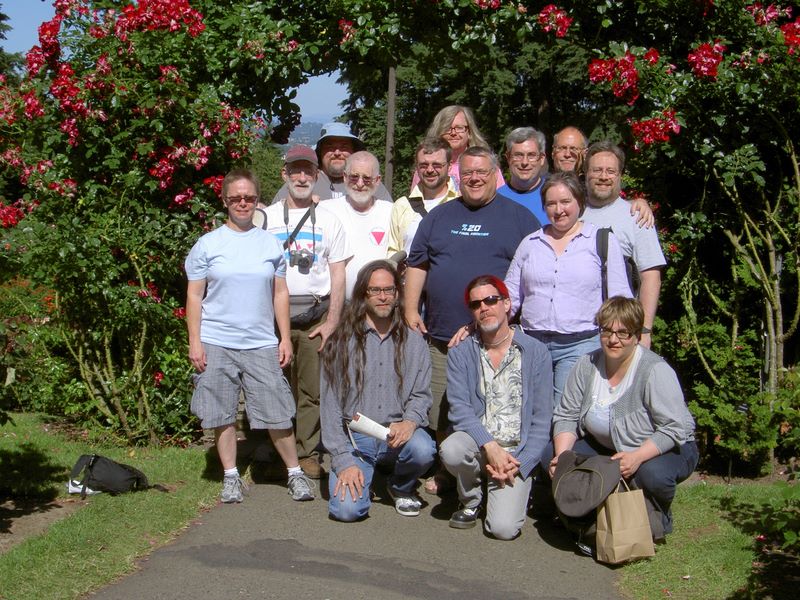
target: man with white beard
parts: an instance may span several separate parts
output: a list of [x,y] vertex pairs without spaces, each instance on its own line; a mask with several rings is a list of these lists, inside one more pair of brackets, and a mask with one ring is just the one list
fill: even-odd
[[350,155],[346,162],[344,175],[346,194],[345,198],[335,198],[324,203],[325,207],[336,215],[342,223],[353,255],[346,267],[346,299],[350,299],[359,269],[371,261],[386,258],[392,209],[392,203],[376,198],[376,191],[380,183],[379,163],[374,155],[366,151],[360,151]]
[[317,205],[311,197],[319,173],[316,153],[307,145],[295,145],[288,150],[281,173],[287,189],[287,195],[266,208],[266,229],[284,243],[284,256],[287,267],[286,279],[290,296],[291,338],[295,359],[284,371],[289,381],[297,404],[296,423],[296,435],[300,465],[309,477],[317,479],[323,474],[319,459],[320,426],[319,351],[338,324],[344,302],[345,264],[351,254],[341,222],[322,205]]

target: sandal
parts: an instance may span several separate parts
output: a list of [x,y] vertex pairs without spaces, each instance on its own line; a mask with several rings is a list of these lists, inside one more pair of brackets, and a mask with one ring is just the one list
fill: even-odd
[[447,473],[438,472],[427,479],[424,484],[424,492],[431,495],[439,495],[453,488],[454,486],[454,479]]

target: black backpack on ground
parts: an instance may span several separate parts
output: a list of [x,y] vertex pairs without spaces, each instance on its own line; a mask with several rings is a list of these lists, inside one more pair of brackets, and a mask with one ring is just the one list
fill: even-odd
[[81,498],[85,498],[87,488],[97,491],[107,492],[113,495],[126,492],[155,488],[166,491],[162,486],[149,484],[147,477],[139,470],[131,466],[119,463],[100,455],[82,455],[75,464],[70,474],[70,479],[75,481],[83,471],[84,475],[80,483],[82,487]]

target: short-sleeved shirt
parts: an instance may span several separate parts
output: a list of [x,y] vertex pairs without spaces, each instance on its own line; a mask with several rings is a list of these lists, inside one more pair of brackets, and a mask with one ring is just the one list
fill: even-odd
[[549,220],[542,205],[541,190],[545,179],[542,175],[538,185],[534,188],[525,192],[521,192],[511,187],[508,183],[497,190],[497,194],[518,203],[529,209],[536,217],[542,226],[548,224]]
[[625,257],[632,258],[639,272],[666,265],[666,261],[660,245],[656,229],[640,227],[636,223],[636,217],[630,214],[630,206],[628,202],[620,197],[609,204],[601,207],[594,207],[587,203],[582,220],[600,227],[610,227],[616,236]]
[[473,319],[463,300],[465,287],[474,278],[480,275],[489,274],[504,279],[519,242],[527,235],[540,228],[539,220],[525,207],[497,195],[490,203],[477,208],[468,206],[460,197],[433,209],[420,223],[408,257],[408,264],[413,267],[427,268],[425,325],[432,338],[447,341],[462,326]]
[[377,199],[369,210],[362,212],[355,210],[345,198],[335,198],[325,202],[325,208],[331,211],[341,222],[344,228],[352,256],[346,267],[346,298],[350,299],[358,272],[364,265],[372,261],[386,258],[391,218],[392,203]]
[[[291,245],[284,253],[287,266],[287,285],[292,296],[304,295],[327,296],[331,290],[331,282],[329,264],[346,260],[352,256],[343,227],[339,219],[322,205],[317,205],[314,212],[315,219],[307,218]],[[284,218],[284,200],[271,205],[266,209],[267,223],[267,230],[275,235],[283,245],[309,209],[288,209],[288,224]],[[302,273],[298,266],[290,266],[290,252],[305,250],[313,254],[313,262],[307,273]]]
[[202,300],[200,337],[202,342],[233,349],[252,349],[279,345],[274,327],[273,282],[275,277],[286,278],[286,268],[281,243],[271,233],[255,227],[245,232],[238,232],[225,225],[201,237],[192,248],[184,262],[188,281],[206,280],[207,288],[206,297]]

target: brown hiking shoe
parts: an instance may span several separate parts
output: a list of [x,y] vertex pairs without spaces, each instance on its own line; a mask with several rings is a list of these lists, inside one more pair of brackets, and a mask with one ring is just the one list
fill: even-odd
[[299,465],[307,476],[312,479],[320,479],[325,473],[325,472],[317,457],[312,456],[299,459]]

